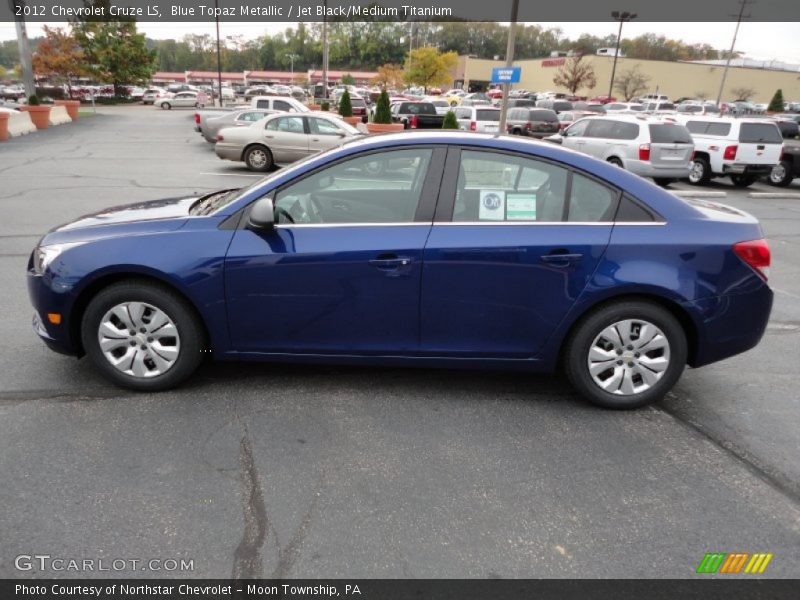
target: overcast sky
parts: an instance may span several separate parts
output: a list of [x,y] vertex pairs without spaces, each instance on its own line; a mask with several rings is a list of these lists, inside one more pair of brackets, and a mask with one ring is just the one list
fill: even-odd
[[[797,40],[798,34],[798,23],[755,23],[743,22],[737,40],[736,49],[752,58],[800,63],[800,44]],[[670,38],[682,40],[687,43],[708,43],[714,47],[727,49],[730,45],[735,25],[731,22],[717,23],[660,23],[635,22],[624,25],[623,38],[635,37],[644,33],[662,34]],[[214,36],[214,23],[138,23],[139,29],[154,39],[180,38],[189,33],[208,33]],[[241,34],[248,38],[255,38],[267,32],[273,34],[293,25],[284,23],[223,23],[221,27],[221,36]],[[572,22],[568,23],[540,23],[544,27],[555,26],[562,28],[565,35],[573,39],[584,33],[603,35],[617,32],[617,23],[587,23]],[[14,23],[2,22],[0,26],[0,40],[16,39]],[[41,23],[28,23],[29,36],[34,37],[41,34]]]

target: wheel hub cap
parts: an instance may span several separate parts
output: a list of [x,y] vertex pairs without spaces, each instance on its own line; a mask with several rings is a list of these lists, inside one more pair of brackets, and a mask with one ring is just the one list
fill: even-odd
[[641,393],[648,390],[659,381],[669,366],[670,354],[669,342],[664,334],[656,325],[640,319],[629,319],[617,322],[607,327],[596,336],[589,350],[587,361],[588,370],[595,384],[605,391],[617,395],[631,395]]
[[128,375],[139,378],[151,378],[162,374],[169,370],[177,361],[180,351],[180,337],[173,321],[163,311],[152,305],[141,302],[128,302],[115,305],[103,317],[98,328],[98,342],[105,358],[118,370]]

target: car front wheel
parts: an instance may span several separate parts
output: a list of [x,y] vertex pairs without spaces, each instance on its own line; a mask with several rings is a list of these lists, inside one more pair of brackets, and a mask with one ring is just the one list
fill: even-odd
[[640,407],[659,400],[675,385],[685,366],[688,351],[685,332],[677,319],[667,310],[653,303],[641,301],[627,301],[616,304],[608,304],[583,319],[568,340],[564,357],[567,376],[577,391],[593,404],[611,409],[630,409]]
[[114,284],[102,290],[88,304],[81,323],[81,336],[84,350],[95,367],[106,377],[118,385],[140,391],[158,391],[172,388],[183,382],[196,370],[203,358],[204,330],[193,308],[180,296],[168,289],[146,281],[132,280]]
[[786,187],[793,181],[792,164],[784,160],[774,167],[771,172],[768,179],[771,185],[779,187]]
[[245,151],[244,161],[246,165],[250,170],[257,171],[268,171],[274,164],[273,158],[270,150],[262,146],[254,146]]

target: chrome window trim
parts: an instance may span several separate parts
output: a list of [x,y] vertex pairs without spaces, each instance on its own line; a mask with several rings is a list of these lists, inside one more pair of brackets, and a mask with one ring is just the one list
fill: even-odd
[[285,223],[275,224],[275,228],[287,229],[298,228],[383,227],[404,227],[415,226],[420,227],[443,226],[665,226],[667,222],[624,222],[616,223],[612,221],[592,222],[581,222],[555,221],[545,222],[523,221],[466,221],[464,222],[385,222],[357,223],[301,223],[297,224]]

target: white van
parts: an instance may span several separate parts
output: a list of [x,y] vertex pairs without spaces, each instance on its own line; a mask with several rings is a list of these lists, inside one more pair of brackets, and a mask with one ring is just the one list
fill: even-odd
[[695,152],[689,177],[689,182],[695,185],[703,185],[709,182],[711,178],[729,176],[736,187],[747,187],[762,176],[769,175],[773,167],[780,162],[783,149],[783,138],[777,125],[773,122],[763,119],[704,117],[695,117],[679,115],[676,119],[685,125],[691,134],[695,145]]

